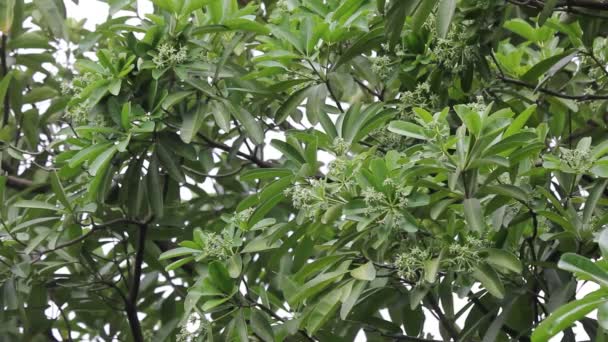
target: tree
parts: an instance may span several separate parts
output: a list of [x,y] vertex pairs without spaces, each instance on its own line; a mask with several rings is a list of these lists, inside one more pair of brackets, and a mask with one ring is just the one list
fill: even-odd
[[[607,140],[608,70],[607,5],[600,1],[348,0],[237,1],[233,0],[154,0],[154,12],[140,17],[134,1],[109,1],[110,17],[93,31],[67,16],[62,0],[5,0],[0,3],[1,58],[0,197],[0,340],[242,341],[352,341],[361,333],[370,341],[545,341],[562,331],[566,341],[607,339],[608,267],[602,257],[608,255]],[[598,291],[577,295],[577,288],[588,280],[598,285]],[[424,331],[424,323],[433,317],[439,322],[437,331]]]

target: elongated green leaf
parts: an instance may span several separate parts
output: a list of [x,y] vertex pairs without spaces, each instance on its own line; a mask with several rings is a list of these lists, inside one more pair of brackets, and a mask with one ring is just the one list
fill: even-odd
[[425,136],[423,128],[415,124],[409,122],[403,121],[393,121],[388,125],[388,130],[394,133],[413,138],[423,140],[427,140],[427,137]]
[[178,165],[177,161],[175,159],[174,154],[170,154],[168,150],[161,144],[157,144],[156,149],[157,155],[159,159],[163,166],[171,177],[175,180],[181,183],[185,183],[185,177],[182,170]]
[[589,195],[586,200],[583,212],[583,223],[588,223],[592,217],[593,214],[598,202],[602,196],[605,188],[608,183],[608,178],[603,180],[598,180],[591,191],[590,191]]
[[438,36],[442,38],[446,37],[455,12],[456,6],[456,0],[440,0],[439,7],[438,6],[436,21],[437,19],[437,28]]
[[32,200],[22,200],[13,204],[14,207],[21,208],[41,209],[48,210],[57,211],[60,209],[59,208],[52,204],[40,201]]
[[490,248],[482,250],[482,254],[485,254],[485,261],[499,271],[506,270],[517,273],[521,273],[523,269],[522,263],[515,255],[502,249]]
[[376,275],[376,271],[374,266],[372,262],[371,261],[351,271],[351,275],[352,277],[360,280],[364,280],[371,281],[375,279]]
[[485,226],[483,213],[480,202],[477,198],[468,198],[463,201],[465,219],[469,229],[476,232],[482,232],[485,230]]
[[543,320],[533,332],[531,338],[532,342],[545,342],[558,333],[574,324],[577,320],[581,319],[586,315],[608,300],[608,293],[602,289],[589,294],[582,299],[571,302],[561,307],[552,313],[547,319]]
[[586,278],[592,280],[602,286],[608,287],[608,273],[590,260],[582,256],[572,253],[564,253],[558,263],[558,268],[572,272],[573,272]]
[[499,278],[497,273],[490,267],[486,264],[480,264],[472,273],[473,277],[479,281],[489,293],[500,299],[504,298],[505,292],[504,286]]

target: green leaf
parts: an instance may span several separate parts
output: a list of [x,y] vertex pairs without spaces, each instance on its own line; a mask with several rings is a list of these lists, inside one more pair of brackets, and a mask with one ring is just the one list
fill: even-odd
[[484,260],[489,264],[499,271],[506,270],[516,273],[521,273],[523,269],[521,262],[515,255],[507,251],[501,249],[491,248],[487,248],[481,251],[482,255],[486,255],[485,256]]
[[504,24],[504,28],[505,28],[521,36],[530,41],[535,42],[537,38],[536,35],[536,31],[529,23],[524,20],[520,18],[516,18],[508,21]]
[[171,177],[176,181],[181,183],[185,183],[185,177],[182,170],[178,165],[177,161],[175,159],[174,154],[169,153],[163,144],[158,143],[160,144],[156,144],[156,149],[157,155],[159,159],[163,166]]
[[230,293],[234,287],[234,283],[225,267],[221,262],[217,261],[213,261],[209,264],[208,269],[209,275],[211,279],[213,284],[220,290],[225,293]]
[[91,175],[95,176],[100,169],[109,164],[117,150],[116,144],[108,148],[99,155],[90,165],[88,171]]
[[469,229],[475,232],[482,233],[485,231],[485,226],[483,213],[480,202],[477,198],[468,198],[463,201],[465,219]]
[[[0,82],[0,104],[1,108],[4,108],[4,105],[5,97],[13,75],[12,71],[8,73],[3,77],[2,78]],[[7,123],[2,123],[5,124]]]
[[51,184],[52,188],[56,195],[59,202],[61,202],[64,206],[69,212],[73,212],[73,209],[71,204],[69,200],[66,195],[65,191],[57,174],[56,171],[52,171],[50,175]]
[[193,254],[197,254],[201,253],[201,250],[191,248],[183,247],[179,247],[172,249],[162,253],[159,257],[159,260],[163,260],[184,256],[190,256]]
[[278,124],[286,120],[288,116],[292,114],[297,108],[301,104],[308,94],[309,90],[309,86],[307,86],[298,90],[291,95],[277,110],[275,114],[275,119]]
[[438,8],[436,17],[437,23],[436,22],[438,36],[441,38],[446,38],[451,23],[455,12],[457,0],[440,0]]
[[490,267],[486,264],[482,263],[473,270],[472,276],[480,282],[488,292],[499,299],[503,298],[505,294],[505,290],[503,285],[499,278],[497,273]]
[[293,171],[289,169],[281,168],[265,168],[261,169],[253,169],[247,170],[241,173],[239,177],[240,181],[248,181],[266,179],[282,178],[283,177],[292,175]]
[[[528,70],[525,74],[521,76],[521,79],[526,82],[532,83],[536,83],[540,77],[546,73],[549,75],[551,70],[553,74],[566,65],[576,56],[577,52],[567,51],[566,52],[556,55],[547,58],[541,61]],[[555,67],[557,69],[551,69]]]
[[350,312],[357,302],[361,294],[367,285],[366,281],[356,281],[351,290],[348,296],[343,301],[340,311],[340,317],[343,321],[347,318]]
[[374,280],[376,276],[376,271],[374,266],[372,262],[371,261],[367,263],[366,263],[355,269],[350,272],[351,276],[356,279],[370,281]]
[[252,114],[242,107],[236,108],[229,103],[226,103],[226,106],[231,109],[232,115],[242,124],[249,136],[255,144],[264,144],[264,132],[259,122],[254,118]]
[[81,165],[81,164],[94,158],[107,149],[111,146],[111,143],[106,143],[102,144],[92,145],[88,147],[81,150],[68,161],[68,165],[70,168],[74,168]]
[[13,204],[14,207],[20,208],[24,208],[39,209],[57,211],[61,209],[55,206],[55,205],[40,201],[34,200],[21,200]]
[[583,213],[583,223],[585,224],[589,223],[593,215],[595,209],[600,199],[603,195],[604,190],[608,183],[608,179],[604,179],[602,180],[598,180],[590,192],[585,202]]
[[466,105],[455,105],[454,109],[467,128],[474,136],[479,137],[482,129],[482,121],[479,113],[472,110]]
[[4,33],[10,33],[11,27],[13,23],[15,3],[15,0],[5,0],[0,2],[0,30]]
[[608,273],[590,260],[582,256],[572,253],[563,254],[558,263],[558,268],[575,273],[576,275],[585,277],[585,279],[590,279],[597,283],[601,286],[608,287]]
[[546,342],[553,336],[564,330],[574,324],[577,320],[581,319],[607,301],[608,301],[608,293],[602,289],[591,293],[583,298],[564,305],[555,311],[547,318],[541,322],[533,332],[531,338],[531,342]]
[[131,108],[131,102],[127,102],[123,104],[121,112],[121,118],[120,122],[123,129],[127,130],[130,128],[131,122],[130,124]]
[[164,202],[163,183],[161,177],[159,173],[159,165],[158,160],[156,155],[154,155],[150,158],[150,162],[148,168],[148,172],[146,176],[147,186],[147,193],[150,205],[154,214],[154,218],[162,218],[164,214]]
[[195,92],[191,91],[179,91],[169,94],[163,101],[161,107],[166,110],[167,110],[172,107],[176,104],[181,102],[186,98]]
[[332,67],[332,71],[338,68],[345,63],[349,62],[351,60],[355,57],[367,52],[380,45],[383,41],[384,29],[383,27],[378,27],[366,33],[360,37],[345,51],[341,53],[336,63]]
[[388,125],[388,130],[394,133],[413,138],[423,140],[428,140],[424,133],[424,129],[417,125],[409,122],[403,121],[393,121]]
[[196,135],[202,125],[205,114],[203,111],[203,107],[196,107],[198,108],[183,113],[182,118],[183,119],[182,124],[180,128],[180,137],[184,143],[189,144]]
[[519,187],[517,186],[506,184],[499,184],[495,185],[487,186],[482,189],[484,193],[496,194],[515,199],[523,203],[527,203],[529,201],[529,197],[527,193]]
[[319,302],[315,305],[311,312],[310,316],[307,317],[306,329],[310,334],[314,334],[332,317],[334,312],[337,308],[342,293],[340,288],[336,288],[321,298]]
[[412,30],[416,32],[419,31],[422,26],[426,20],[433,10],[438,1],[439,0],[421,0],[420,3],[415,12],[412,19]]
[[268,342],[272,342],[275,340],[274,333],[270,324],[266,318],[263,314],[256,310],[252,310],[250,320],[252,329],[255,334],[260,337],[263,341]]
[[536,110],[536,104],[530,106],[516,117],[511,124],[503,134],[503,139],[513,135],[521,130],[527,122],[530,117]]

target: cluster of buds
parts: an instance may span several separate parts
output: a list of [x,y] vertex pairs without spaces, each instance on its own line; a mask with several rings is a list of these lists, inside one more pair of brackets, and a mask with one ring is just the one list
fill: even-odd
[[450,267],[458,272],[469,272],[477,266],[481,260],[480,253],[485,244],[483,240],[477,238],[469,235],[463,242],[457,241],[448,245],[448,257],[446,260]]
[[372,64],[371,68],[373,73],[377,74],[381,79],[385,79],[392,74],[392,68],[391,66],[392,62],[389,56],[385,55],[381,55],[383,56],[370,57]]
[[237,227],[242,230],[247,230],[248,228],[248,222],[252,215],[254,211],[254,208],[248,208],[234,214],[234,215],[231,220],[232,224],[233,224]]
[[439,65],[451,68],[453,73],[458,73],[464,70],[465,66],[476,61],[478,57],[477,47],[468,43],[469,38],[465,30],[457,26],[454,30],[451,30],[446,38],[438,38],[431,49]]
[[573,150],[564,148],[560,148],[559,152],[561,161],[569,168],[576,173],[580,174],[585,173],[592,167],[593,161],[590,150],[588,148],[574,149]]
[[188,60],[188,50],[186,46],[181,46],[177,49],[171,45],[167,43],[163,43],[158,46],[156,54],[153,58],[153,62],[157,68],[162,68],[172,66],[183,63]]
[[82,99],[82,94],[85,88],[94,82],[98,81],[101,77],[99,75],[91,73],[85,73],[74,78],[71,83],[65,82],[61,83],[61,92],[65,95],[71,95],[75,99],[82,100],[68,107],[66,112],[67,116],[75,122],[83,122],[87,121],[91,106],[87,103],[87,99]]
[[398,254],[393,264],[398,271],[398,276],[409,281],[418,281],[423,270],[425,261],[429,260],[432,256],[430,249],[423,249],[417,246],[404,253]]
[[342,138],[341,137],[337,137],[333,140],[331,149],[339,156],[345,155],[350,149],[351,145]]
[[234,244],[233,239],[229,236],[227,232],[223,232],[221,235],[213,232],[202,232],[202,236],[201,238],[203,246],[203,254],[207,257],[215,259],[223,260],[228,258],[233,255],[232,248]]
[[399,98],[400,102],[398,106],[402,114],[401,115],[402,119],[411,119],[411,108],[415,107],[428,108],[433,108],[437,106],[439,102],[439,98],[437,94],[433,93],[427,80],[426,82],[419,83],[413,91],[407,91],[400,93]]
[[478,95],[477,97],[476,95],[476,102],[468,103],[467,106],[472,110],[479,113],[483,113],[487,108],[487,103],[486,105],[485,100],[482,95]]
[[284,192],[285,196],[290,196],[292,199],[292,203],[295,208],[300,210],[306,214],[309,218],[314,219],[321,211],[326,210],[329,206],[328,200],[326,196],[326,183],[322,181],[312,179],[309,186],[304,186],[300,184],[297,184],[292,187],[285,190]]

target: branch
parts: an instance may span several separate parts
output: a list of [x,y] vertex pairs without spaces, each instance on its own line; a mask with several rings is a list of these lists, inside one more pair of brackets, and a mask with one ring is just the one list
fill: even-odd
[[[8,74],[7,55],[8,54],[7,47],[8,36],[6,33],[2,33],[1,41],[0,61],[1,66],[2,70],[2,79]],[[8,93],[4,98],[3,105],[3,116],[2,127],[8,124],[10,113],[10,106]]]
[[426,297],[427,301],[431,307],[434,312],[439,316],[439,320],[450,336],[454,341],[458,341],[459,332],[455,328],[453,323],[444,315],[435,298],[431,292],[429,292]]
[[608,99],[608,95],[585,94],[583,95],[570,95],[546,88],[538,87],[532,84],[527,83],[523,81],[500,75],[496,76],[504,82],[514,84],[543,93],[560,98],[569,99],[577,101],[584,101],[603,100]]
[[[240,151],[237,151],[237,155],[242,157],[254,163],[262,168],[271,168],[273,165],[270,163],[261,159],[260,159],[253,155],[250,155]],[[223,150],[227,152],[231,152],[231,147],[222,143],[212,140],[200,133],[198,133],[197,136],[204,140],[209,146]]]
[[137,303],[141,279],[145,246],[149,219],[147,222],[138,224],[139,228],[139,235],[133,273],[132,283],[129,289],[129,293],[126,307],[125,307],[134,342],[143,342],[144,340],[141,327],[141,324],[137,315]]

